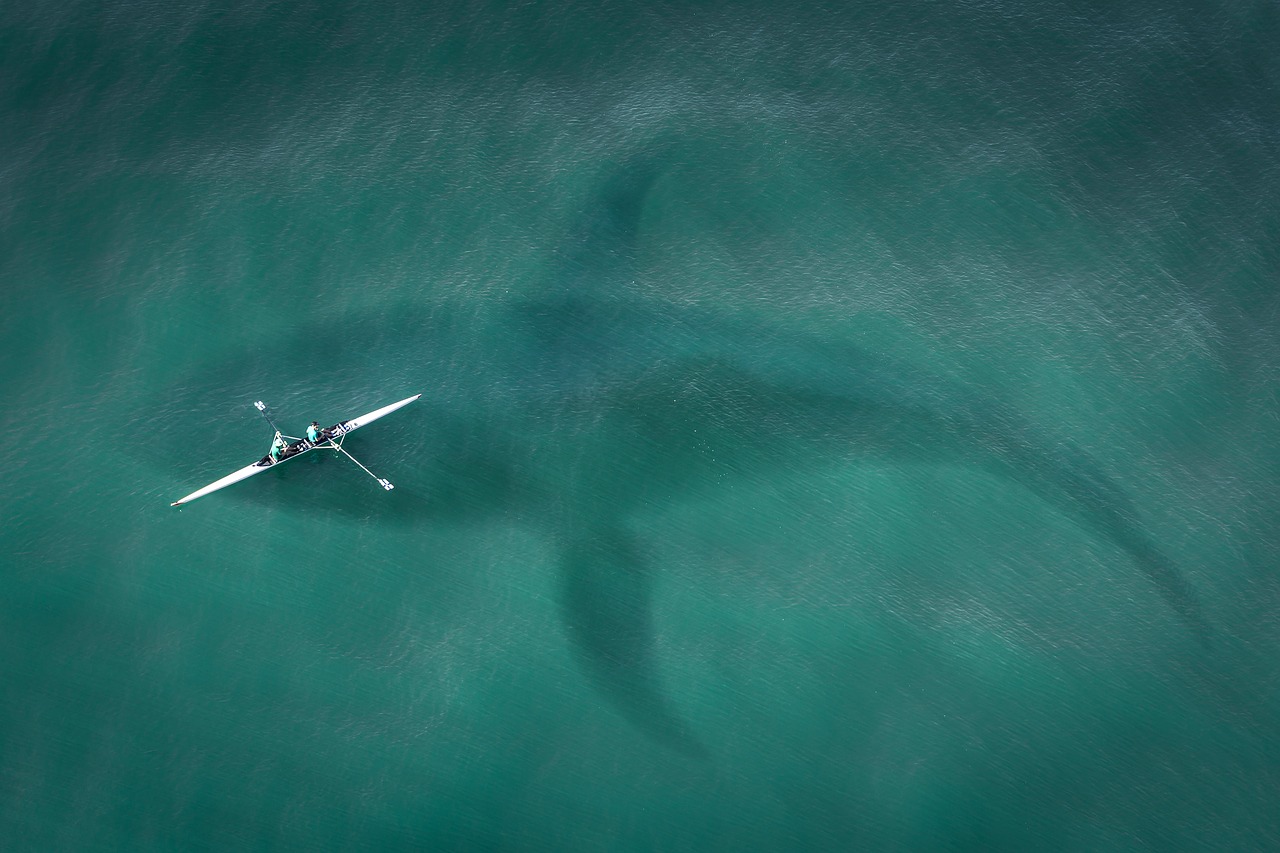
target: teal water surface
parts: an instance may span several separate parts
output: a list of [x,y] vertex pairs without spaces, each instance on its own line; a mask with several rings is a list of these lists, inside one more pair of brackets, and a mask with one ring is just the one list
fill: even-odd
[[[1280,289],[1280,16],[1274,4],[1033,3],[760,4],[34,4],[0,9],[0,395],[4,432],[0,502],[0,846],[7,850],[1264,850],[1280,848],[1280,531]],[[397,488],[388,493],[347,460],[316,453],[182,508],[169,502],[265,454],[272,434],[251,404],[266,399],[286,432],[347,418],[421,391],[422,400],[351,437],[346,448]]]

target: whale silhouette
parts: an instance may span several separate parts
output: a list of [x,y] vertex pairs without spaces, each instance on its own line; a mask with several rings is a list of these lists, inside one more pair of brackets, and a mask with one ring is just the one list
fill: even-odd
[[[423,390],[429,434],[414,452],[434,464],[431,496],[398,495],[388,523],[458,522],[498,513],[538,526],[560,553],[561,609],[567,637],[588,679],[611,706],[650,738],[687,755],[703,755],[703,747],[661,689],[651,609],[654,566],[627,521],[638,508],[667,503],[774,456],[782,467],[793,462],[786,447],[810,447],[806,459],[862,456],[978,467],[1023,487],[1123,553],[1192,632],[1205,643],[1210,629],[1189,583],[1143,530],[1137,509],[1114,478],[1089,454],[986,394],[847,342],[640,298],[631,292],[647,199],[662,171],[650,159],[624,165],[608,178],[569,233],[547,280],[527,299],[468,312],[431,305],[405,305],[397,317],[348,317],[300,329],[298,338],[329,357],[336,371],[364,377],[379,376],[381,353],[412,354],[418,371],[395,390]],[[166,392],[171,410],[263,395],[262,377],[274,375],[281,355],[302,348],[296,340],[204,367],[200,383],[185,381]],[[353,512],[345,496],[309,498],[329,512]],[[265,491],[243,488],[233,492],[235,500],[264,500]],[[625,458],[599,451],[607,446],[628,448]],[[502,347],[488,346],[493,334],[503,335]]]

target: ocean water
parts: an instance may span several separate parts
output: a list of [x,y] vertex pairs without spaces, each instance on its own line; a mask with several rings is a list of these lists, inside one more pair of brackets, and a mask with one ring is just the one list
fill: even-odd
[[[0,841],[4,850],[1275,850],[1280,844],[1280,11],[1274,3],[435,3],[19,3],[0,7]],[[346,459],[319,452],[176,510],[169,502],[265,454],[272,433],[251,404],[265,399],[286,432],[350,417],[420,391],[422,400],[351,437],[346,448],[397,488],[387,493]]]

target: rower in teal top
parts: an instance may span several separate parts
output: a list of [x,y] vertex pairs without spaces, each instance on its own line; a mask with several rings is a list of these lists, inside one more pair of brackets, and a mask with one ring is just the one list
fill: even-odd
[[286,445],[280,433],[277,431],[271,447],[270,454],[273,463],[279,461],[282,453]]
[[320,428],[318,422],[314,421],[306,428],[306,438],[310,443],[315,444],[319,441],[320,433]]

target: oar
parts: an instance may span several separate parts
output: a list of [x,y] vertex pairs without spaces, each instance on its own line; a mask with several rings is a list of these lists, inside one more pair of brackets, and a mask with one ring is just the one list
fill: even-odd
[[345,455],[379,483],[385,490],[389,491],[394,488],[393,484],[383,478],[378,477],[354,457],[339,444],[330,440],[328,443],[336,450]]
[[278,427],[267,412],[267,407],[263,401],[255,401],[254,405],[260,412],[272,427],[277,435],[281,435],[285,438],[293,440],[300,440],[298,437],[290,436],[283,436],[282,431]]

